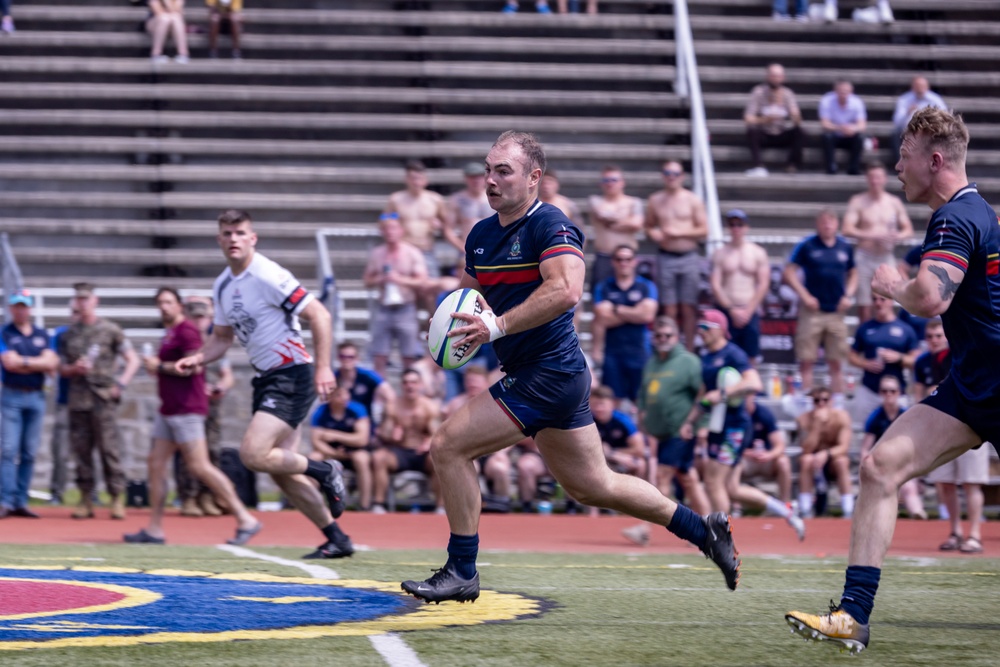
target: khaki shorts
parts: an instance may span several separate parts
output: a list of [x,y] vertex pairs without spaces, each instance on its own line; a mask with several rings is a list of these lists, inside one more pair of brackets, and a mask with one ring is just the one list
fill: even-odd
[[155,417],[152,432],[153,438],[180,444],[206,440],[205,425],[205,416],[200,414],[186,414],[165,416],[157,413]]
[[984,485],[989,483],[990,448],[989,443],[985,443],[977,449],[970,450],[949,462],[932,471],[926,478],[928,482],[935,483],[970,484]]
[[812,312],[804,308],[800,308],[795,339],[795,350],[798,360],[810,362],[816,361],[820,344],[823,346],[827,360],[842,361],[846,359],[847,351],[847,327],[843,313]]
[[856,296],[856,303],[860,306],[870,306],[872,302],[872,296],[871,283],[876,270],[880,265],[886,264],[894,267],[896,263],[893,253],[875,254],[862,250],[855,250],[855,262],[858,282]]

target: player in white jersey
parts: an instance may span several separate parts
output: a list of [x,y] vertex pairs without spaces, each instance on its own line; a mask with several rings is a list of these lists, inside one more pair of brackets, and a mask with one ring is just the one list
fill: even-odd
[[[330,312],[307,292],[289,271],[255,251],[257,239],[249,213],[231,209],[219,215],[217,240],[229,265],[215,282],[216,311],[212,334],[202,350],[175,363],[178,371],[192,371],[221,357],[237,337],[244,347],[257,374],[253,381],[253,417],[240,445],[240,458],[249,469],[270,474],[289,500],[322,531],[327,541],[306,558],[339,558],[352,555],[354,546],[335,521],[344,512],[344,486],[339,462],[314,462],[297,452],[300,424],[309,413],[317,393],[324,402],[336,383],[331,367],[332,327]],[[298,317],[308,319],[313,336],[316,365],[302,341]],[[318,481],[319,490],[308,478]]]

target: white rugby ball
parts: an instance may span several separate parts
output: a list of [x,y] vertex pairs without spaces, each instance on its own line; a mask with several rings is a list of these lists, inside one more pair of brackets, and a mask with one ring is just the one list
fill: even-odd
[[[741,373],[733,367],[725,366],[718,371],[717,378],[717,387],[720,389],[731,387],[740,382],[742,378]],[[727,402],[730,407],[737,407],[744,402],[744,396],[735,396],[727,398]]]
[[480,345],[465,344],[454,348],[453,344],[465,337],[448,337],[448,333],[453,329],[467,326],[467,322],[452,317],[452,313],[462,313],[470,315],[478,315],[483,311],[479,301],[479,292],[470,288],[454,290],[443,300],[434,313],[428,330],[428,346],[431,356],[437,364],[446,370],[457,369],[472,359],[480,349]]

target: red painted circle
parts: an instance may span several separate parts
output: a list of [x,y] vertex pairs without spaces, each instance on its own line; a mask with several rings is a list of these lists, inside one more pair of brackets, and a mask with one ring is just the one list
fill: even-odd
[[59,612],[113,603],[121,600],[127,596],[119,592],[104,589],[66,583],[8,580],[0,579],[0,617],[49,612]]

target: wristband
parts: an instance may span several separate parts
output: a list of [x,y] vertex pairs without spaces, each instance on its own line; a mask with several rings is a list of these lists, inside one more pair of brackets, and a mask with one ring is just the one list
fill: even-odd
[[488,310],[482,312],[479,316],[489,331],[490,337],[490,343],[506,335],[506,331],[500,328],[498,323],[498,319],[492,311]]
[[166,373],[166,368],[165,363],[161,361],[158,365],[157,369],[159,373],[164,374]]

